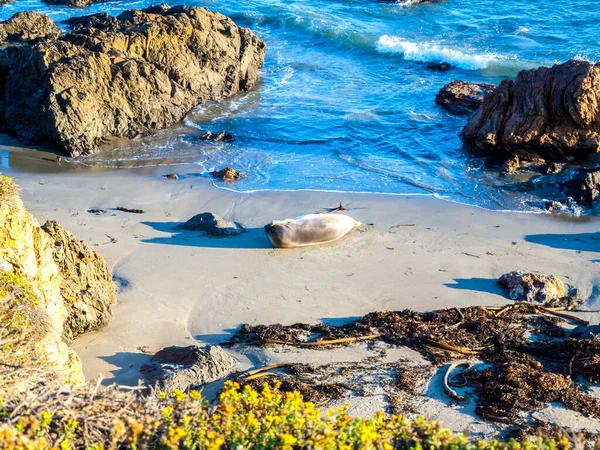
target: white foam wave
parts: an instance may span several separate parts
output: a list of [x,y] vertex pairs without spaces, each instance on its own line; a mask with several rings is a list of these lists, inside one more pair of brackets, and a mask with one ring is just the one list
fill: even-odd
[[462,68],[468,70],[478,70],[487,68],[492,63],[501,59],[499,56],[491,53],[479,54],[469,54],[459,50],[430,43],[419,43],[411,42],[401,38],[387,35],[383,35],[379,39],[377,48],[379,52],[388,53],[402,54],[405,59],[420,62],[445,62]]

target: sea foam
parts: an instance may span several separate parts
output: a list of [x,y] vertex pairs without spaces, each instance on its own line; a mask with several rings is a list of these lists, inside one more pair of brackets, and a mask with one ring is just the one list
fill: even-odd
[[401,38],[387,35],[379,37],[377,48],[380,53],[387,53],[402,54],[405,59],[420,62],[445,62],[467,70],[478,70],[488,68],[490,64],[497,61],[501,58],[494,54],[468,54],[456,49],[428,43],[419,43],[411,42]]

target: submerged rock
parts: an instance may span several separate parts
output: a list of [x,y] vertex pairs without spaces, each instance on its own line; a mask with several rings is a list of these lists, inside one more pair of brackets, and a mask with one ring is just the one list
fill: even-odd
[[185,347],[172,346],[162,349],[152,357],[151,362],[141,367],[141,371],[150,385],[155,386],[161,391],[168,392],[178,389],[184,391],[197,388],[207,383],[221,379],[232,373],[237,368],[237,362],[220,347],[216,346],[208,346],[203,348],[196,345]]
[[509,290],[509,298],[513,300],[536,302],[547,304],[573,299],[577,295],[577,290],[564,283],[559,279],[553,275],[530,273],[525,273],[518,271],[514,271],[503,275],[499,278],[498,283]]
[[39,38],[56,39],[62,34],[62,30],[48,17],[33,11],[26,11],[17,13],[9,19],[0,23],[0,43],[13,42],[25,42]]
[[230,133],[226,132],[214,133],[213,133],[209,131],[206,132],[200,136],[200,139],[205,140],[209,140],[215,142],[232,142],[235,140],[234,136]]
[[179,178],[179,176],[175,173],[170,173],[162,176],[165,178],[171,180],[178,180]]
[[459,115],[470,114],[479,108],[483,101],[484,96],[492,92],[496,87],[492,85],[483,83],[475,83],[460,81],[454,81],[441,88],[434,101],[453,114]]
[[565,184],[566,188],[567,194],[575,199],[579,203],[583,205],[590,206],[596,201],[600,200],[600,168],[593,169],[582,169],[578,171],[574,177]]
[[49,5],[58,6],[83,7],[87,7],[92,5],[94,3],[104,3],[110,0],[42,0]]
[[217,237],[224,237],[238,235],[241,231],[237,224],[228,221],[219,216],[209,212],[204,212],[193,217],[186,222],[175,227],[176,230],[195,231],[200,231],[210,236]]
[[207,101],[228,97],[251,88],[259,78],[259,70],[264,61],[265,45],[251,30],[237,26],[231,19],[203,8],[179,6],[172,8],[162,6],[124,12],[115,18],[102,14],[72,21],[73,31],[51,42],[43,41],[0,50],[0,76],[4,81],[0,93],[5,102],[0,107],[0,123],[4,131],[23,142],[38,144],[57,149],[73,156],[96,151],[99,145],[111,136],[132,138],[167,127],[182,119],[194,106]]
[[112,318],[111,306],[116,302],[115,286],[112,280],[111,273],[103,257],[97,252],[82,241],[77,240],[71,233],[61,227],[57,221],[48,221],[41,227],[51,239],[53,243],[53,258],[58,267],[62,278],[60,289],[68,314],[65,324],[64,337],[69,342],[75,337],[86,332],[96,330],[106,325]]
[[211,172],[212,177],[220,179],[224,181],[233,181],[241,179],[246,178],[246,174],[238,172],[235,169],[227,167],[218,171]]
[[518,154],[521,159],[542,158],[548,161],[560,161],[582,158],[591,153],[600,153],[600,64],[571,60],[548,68],[544,67],[520,72],[515,81],[505,80],[492,92],[485,97],[481,106],[471,118],[461,134],[465,143],[490,155]]

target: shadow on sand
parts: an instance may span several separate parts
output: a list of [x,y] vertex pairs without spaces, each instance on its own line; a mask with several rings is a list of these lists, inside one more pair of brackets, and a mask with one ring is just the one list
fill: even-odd
[[500,296],[506,299],[505,291],[502,287],[498,285],[497,279],[489,278],[477,278],[456,278],[453,283],[447,283],[443,285],[455,289],[465,290],[495,294]]
[[108,386],[115,383],[133,386],[138,385],[138,380],[143,379],[143,377],[140,372],[140,368],[145,364],[149,362],[152,356],[141,352],[136,353],[132,352],[118,352],[109,356],[102,356],[99,358],[118,368],[110,371],[113,379],[104,379],[101,385]]
[[594,233],[566,234],[545,234],[529,235],[525,237],[525,241],[532,243],[559,249],[573,250],[580,251],[600,252],[600,232]]
[[240,234],[236,236],[224,237],[213,237],[205,235],[203,232],[176,230],[175,227],[181,224],[178,222],[143,222],[141,223],[161,232],[172,233],[170,237],[159,237],[146,239],[141,242],[145,243],[175,245],[196,247],[219,248],[270,249],[274,248],[269,239],[266,235],[263,228],[247,228]]

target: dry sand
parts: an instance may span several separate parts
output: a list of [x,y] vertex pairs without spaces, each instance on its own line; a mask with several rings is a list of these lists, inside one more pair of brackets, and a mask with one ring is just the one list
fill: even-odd
[[[336,324],[375,310],[417,309],[426,310],[479,304],[492,305],[509,303],[496,281],[501,274],[514,270],[549,272],[578,287],[588,309],[600,309],[600,217],[572,218],[554,215],[494,212],[425,197],[313,192],[264,192],[244,194],[215,188],[209,180],[198,176],[168,181],[159,175],[167,172],[189,173],[190,167],[167,167],[160,171],[106,171],[76,170],[68,164],[59,165],[46,153],[0,147],[0,169],[17,180],[26,206],[41,223],[54,218],[85,242],[99,247],[112,269],[120,290],[113,320],[104,330],[78,338],[73,347],[82,358],[87,378],[103,375],[106,383],[137,384],[140,366],[150,358],[138,349],[146,345],[153,352],[165,346],[225,342],[242,323],[259,324],[327,321]],[[342,201],[348,209],[347,214],[368,225],[335,243],[310,248],[274,250],[261,227],[272,220],[296,216],[336,206]],[[235,354],[244,369],[274,362],[301,362],[360,361],[371,354],[365,344],[336,351],[290,350],[253,350]],[[173,231],[175,225],[207,210],[247,227],[247,232],[232,238],[207,238],[196,233]],[[471,404],[457,409],[440,393],[431,393],[441,398],[425,402],[423,412],[457,430],[466,428],[488,434],[490,429],[474,420]],[[353,406],[355,414],[368,414],[380,408],[383,400],[375,395]],[[132,214],[113,210],[119,206],[145,209],[145,214]],[[589,313],[580,315],[598,324],[600,315]],[[27,171],[8,169],[5,158],[9,157],[11,167],[24,167]],[[90,214],[89,209],[106,209],[103,215]],[[565,416],[546,411],[545,415]]]

